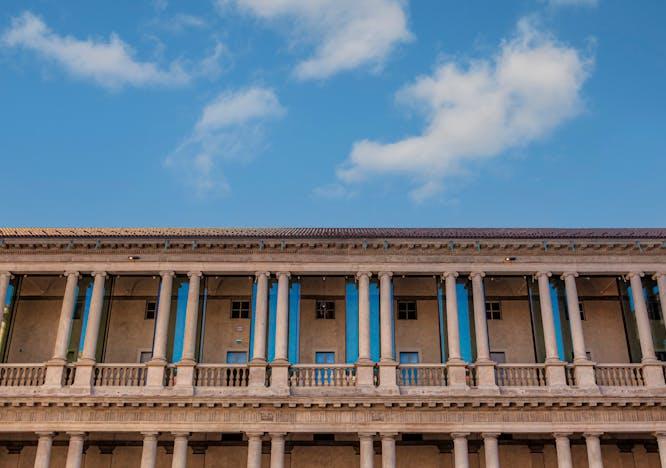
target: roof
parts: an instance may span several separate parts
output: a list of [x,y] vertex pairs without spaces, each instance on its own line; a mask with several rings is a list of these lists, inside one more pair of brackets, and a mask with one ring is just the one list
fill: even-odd
[[139,238],[172,239],[185,238],[196,239],[200,238],[219,239],[260,239],[264,238],[281,239],[414,239],[662,239],[666,238],[666,228],[383,228],[349,228],[303,227],[301,228],[0,228],[0,238],[30,238],[53,239],[88,238]]

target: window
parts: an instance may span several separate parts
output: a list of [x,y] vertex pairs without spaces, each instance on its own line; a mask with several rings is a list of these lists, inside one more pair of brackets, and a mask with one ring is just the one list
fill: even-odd
[[402,364],[418,364],[419,362],[419,353],[417,352],[400,352],[399,357],[401,365]]
[[335,353],[333,352],[316,352],[315,355],[315,363],[318,364],[334,364],[335,362]]
[[662,361],[666,361],[666,351],[656,351],[655,353],[658,360]]
[[250,305],[249,301],[241,300],[233,300],[231,307],[231,319],[249,319]]
[[486,320],[502,320],[501,311],[501,301],[486,301],[485,305],[486,309]]
[[243,351],[242,352],[236,351],[228,351],[227,354],[227,364],[243,364],[247,363],[247,353]]
[[152,357],[152,352],[150,351],[141,351],[139,357],[139,362],[142,363],[146,363],[150,361]]
[[144,318],[146,320],[154,320],[156,316],[157,309],[157,305],[156,301],[147,301],[146,304]]
[[335,319],[335,302],[326,300],[317,300],[315,304],[316,319]]
[[416,301],[412,300],[399,300],[398,303],[398,320],[417,320],[417,305]]
[[498,364],[502,364],[506,363],[506,356],[505,352],[495,352],[491,351],[490,354],[490,359],[494,362]]
[[73,320],[79,320],[82,318],[84,309],[85,309],[85,300],[78,300],[76,303],[75,308],[73,314]]

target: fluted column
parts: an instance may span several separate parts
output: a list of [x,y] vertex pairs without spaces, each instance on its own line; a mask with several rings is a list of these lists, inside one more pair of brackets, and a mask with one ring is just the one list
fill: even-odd
[[381,456],[382,464],[382,468],[396,468],[396,455],[395,438],[397,435],[397,433],[381,433],[382,454]]
[[585,433],[584,435],[586,442],[587,453],[588,461],[588,468],[603,468],[603,462],[601,450],[600,439],[601,433]]
[[357,274],[358,282],[358,302],[359,314],[358,319],[359,321],[358,328],[359,349],[358,362],[371,362],[370,329],[370,307],[369,286],[371,273],[365,272],[360,272]]
[[82,464],[83,452],[85,436],[85,432],[68,432],[69,438],[68,450],[67,455],[66,464],[66,468],[81,468]]
[[373,446],[374,440],[374,433],[360,433],[358,434],[360,446],[360,468],[374,468],[374,450]]
[[290,274],[286,272],[278,272],[278,290],[276,314],[275,343],[275,361],[286,363],[288,362],[288,344],[289,322],[288,310],[289,308],[289,282]]
[[382,272],[379,274],[380,282],[380,327],[381,361],[389,363],[394,362],[393,337],[392,295],[391,287],[392,273],[388,272]]
[[500,434],[498,433],[483,433],[482,435],[484,443],[485,461],[485,468],[500,468],[499,453],[498,438]]
[[587,357],[585,341],[576,282],[577,272],[564,272],[561,278],[564,280],[573,350],[575,380],[578,387],[596,387],[593,364],[589,361]]
[[97,343],[99,334],[104,302],[104,292],[106,276],[106,272],[92,272],[94,278],[93,289],[89,309],[83,350],[79,361],[94,364],[96,360]]
[[569,436],[571,435],[568,433],[555,433],[554,435],[556,444],[556,448],[558,468],[573,468],[572,457]]
[[38,442],[34,464],[34,468],[49,468],[50,464],[51,452],[52,444],[54,433],[52,432],[37,432],[38,438]]
[[156,466],[157,453],[158,441],[158,432],[142,432],[143,438],[143,444],[141,462],[141,468],[155,468]]
[[186,468],[187,462],[187,453],[189,432],[174,432],[174,444],[172,458],[172,468]]
[[451,435],[453,439],[454,449],[454,468],[469,468],[468,442],[467,439],[469,433],[452,433]]
[[271,443],[270,468],[284,468],[285,450],[285,433],[270,433]]
[[262,448],[262,440],[263,432],[248,432],[246,434],[248,441],[247,468],[261,468]]
[[268,272],[256,272],[257,287],[256,292],[256,301],[254,313],[255,314],[254,321],[253,361],[265,365],[266,361],[266,355],[268,303]]
[[636,323],[638,332],[642,356],[643,372],[647,387],[664,387],[664,378],[663,369],[655,354],[651,328],[643,288],[641,277],[643,276],[643,272],[632,272],[627,275],[630,282],[635,314]]
[[460,339],[457,301],[456,288],[456,279],[458,276],[458,272],[445,272],[443,276],[445,280],[446,323],[447,327],[448,362],[453,363],[461,362]]
[[666,432],[659,432],[654,435],[656,436],[658,447],[660,460],[662,468],[666,468]]

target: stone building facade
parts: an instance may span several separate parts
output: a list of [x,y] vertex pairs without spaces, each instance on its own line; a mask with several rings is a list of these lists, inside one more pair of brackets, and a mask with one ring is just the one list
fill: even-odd
[[531,467],[666,468],[666,389],[664,377],[666,342],[662,304],[666,303],[666,229],[16,229],[0,228],[0,354],[0,467],[215,467],[464,468]]

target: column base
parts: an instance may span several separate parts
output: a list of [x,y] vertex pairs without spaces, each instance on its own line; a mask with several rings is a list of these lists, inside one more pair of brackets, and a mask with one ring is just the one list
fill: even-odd
[[375,367],[373,362],[368,360],[358,360],[356,367],[356,387],[359,389],[375,389]]
[[160,390],[164,388],[164,383],[165,369],[167,362],[165,359],[153,359],[146,364],[147,369],[146,382],[146,388],[150,390]]
[[499,387],[496,383],[495,368],[495,362],[488,360],[477,361],[475,362],[476,378],[476,384],[477,388],[487,390],[499,391]]
[[664,372],[663,366],[661,362],[655,359],[644,359],[642,362],[642,369],[646,387],[653,388],[661,388],[665,387]]
[[547,360],[545,363],[545,373],[546,383],[549,389],[563,389],[567,388],[565,368],[566,364],[558,359]]
[[176,378],[174,388],[178,393],[184,394],[193,395],[194,391],[194,376],[196,363],[192,360],[181,360],[177,365],[176,370],[177,368]]
[[72,389],[84,392],[90,394],[92,391],[92,385],[94,366],[97,363],[93,360],[87,359],[81,359],[76,364],[76,370],[73,384],[72,385]]
[[45,379],[43,387],[47,389],[58,389],[62,388],[62,384],[64,369],[67,362],[63,359],[52,359],[46,362],[46,370]]
[[386,360],[384,361],[380,361],[379,366],[379,380],[377,390],[380,394],[389,395],[397,395],[400,393],[397,383],[397,369],[398,363],[393,360]]
[[461,359],[455,358],[453,359],[449,359],[446,364],[448,387],[455,389],[468,389],[467,376],[467,364]]
[[248,387],[255,389],[265,389],[267,386],[266,380],[267,374],[267,362],[263,359],[254,359],[248,364],[249,372]]
[[270,388],[272,394],[281,395],[290,395],[289,376],[289,362],[281,359],[282,360],[276,360],[271,363],[271,369]]
[[588,390],[598,390],[594,370],[594,363],[586,359],[584,360],[574,360],[574,372],[575,384],[577,388]]

